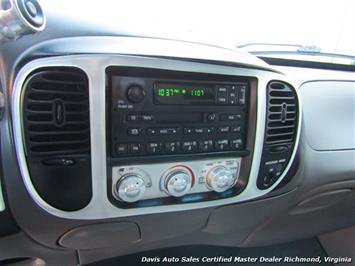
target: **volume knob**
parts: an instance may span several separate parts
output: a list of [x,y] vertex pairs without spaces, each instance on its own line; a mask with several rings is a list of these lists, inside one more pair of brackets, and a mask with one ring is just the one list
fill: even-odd
[[179,197],[183,196],[190,191],[191,188],[193,183],[193,178],[192,174],[188,171],[183,169],[184,168],[178,168],[167,174],[165,178],[165,188],[168,194],[175,197]]
[[145,93],[144,88],[138,85],[133,85],[129,87],[127,91],[127,97],[130,102],[135,103],[139,103],[143,101],[145,97]]
[[135,174],[129,174],[125,176],[124,176],[117,182],[115,194],[121,201],[128,202],[135,202],[141,199],[141,198],[144,193],[146,188],[144,180],[139,175]]
[[217,192],[223,192],[227,190],[232,187],[235,182],[235,178],[233,175],[232,171],[223,166],[218,166],[214,168],[213,167],[210,171],[207,176],[207,184],[208,188]]

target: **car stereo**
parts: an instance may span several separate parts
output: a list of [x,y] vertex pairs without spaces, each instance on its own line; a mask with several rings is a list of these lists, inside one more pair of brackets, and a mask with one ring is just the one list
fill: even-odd
[[133,74],[122,71],[108,74],[108,78],[110,94],[110,108],[111,156],[115,158],[155,156],[171,156],[202,153],[217,154],[233,153],[246,154],[247,118],[249,90],[250,83],[247,78],[239,77],[232,77],[227,80],[225,76],[217,77],[186,74],[178,76],[172,76],[162,72],[149,74],[151,73],[147,70]]

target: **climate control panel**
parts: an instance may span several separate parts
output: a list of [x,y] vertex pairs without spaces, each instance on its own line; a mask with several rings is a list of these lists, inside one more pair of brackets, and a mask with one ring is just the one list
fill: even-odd
[[168,198],[178,198],[182,199],[186,196],[191,195],[201,195],[212,192],[217,194],[232,190],[238,181],[242,159],[240,158],[232,158],[230,159],[220,159],[172,163],[135,165],[114,167],[112,169],[112,194],[114,199],[120,202],[130,203],[153,199]]

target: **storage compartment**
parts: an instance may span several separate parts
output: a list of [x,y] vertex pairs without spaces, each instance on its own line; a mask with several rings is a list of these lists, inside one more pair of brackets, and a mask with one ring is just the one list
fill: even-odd
[[61,246],[69,248],[82,250],[91,249],[99,249],[108,247],[113,246],[121,246],[136,242],[138,242],[141,238],[140,231],[138,225],[132,222],[116,222],[114,223],[96,224],[92,225],[84,226],[73,229],[64,234],[58,241]]

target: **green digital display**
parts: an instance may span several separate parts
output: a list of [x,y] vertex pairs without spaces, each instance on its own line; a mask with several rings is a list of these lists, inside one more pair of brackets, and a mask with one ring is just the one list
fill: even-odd
[[189,89],[183,88],[165,87],[158,89],[158,95],[164,97],[169,97],[177,95],[182,95],[196,97],[203,97],[205,94],[205,88],[195,88]]
[[215,99],[214,90],[212,87],[206,86],[182,85],[168,84],[164,84],[158,83],[160,84],[155,84],[154,91],[154,96],[156,104],[174,104],[178,105],[187,104],[209,104],[214,103]]

